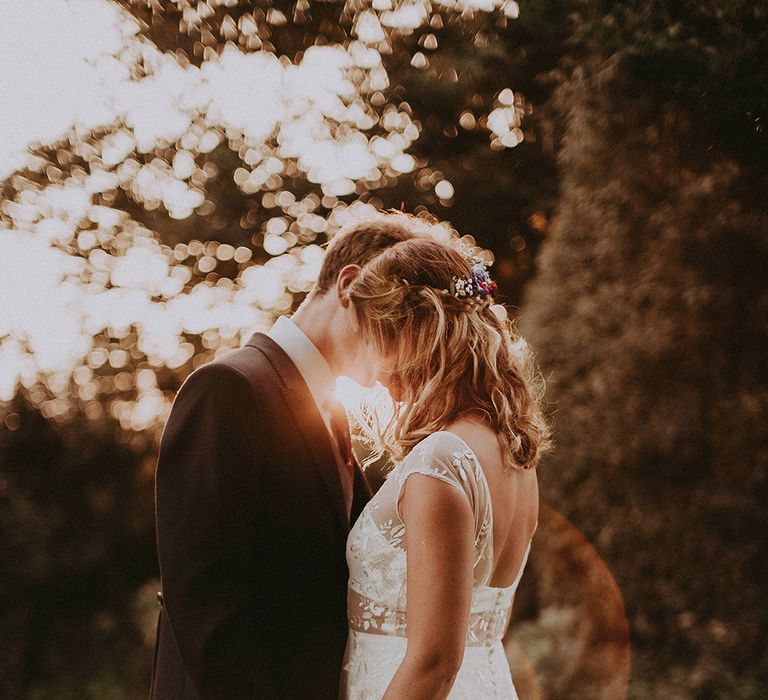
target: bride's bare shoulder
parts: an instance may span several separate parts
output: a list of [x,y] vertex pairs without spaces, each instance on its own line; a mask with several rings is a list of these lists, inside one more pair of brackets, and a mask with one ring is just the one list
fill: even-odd
[[[480,419],[469,417],[460,417],[444,429],[458,436],[472,449],[487,476],[492,479],[494,475],[503,473],[508,474],[509,470],[505,468],[504,447],[496,430]],[[536,470],[531,468],[526,470],[513,470],[518,477],[515,481],[528,482],[536,482]]]
[[449,432],[459,436],[472,450],[480,460],[483,455],[489,461],[502,463],[501,443],[498,438],[498,433],[482,420],[469,417],[460,417],[445,428]]

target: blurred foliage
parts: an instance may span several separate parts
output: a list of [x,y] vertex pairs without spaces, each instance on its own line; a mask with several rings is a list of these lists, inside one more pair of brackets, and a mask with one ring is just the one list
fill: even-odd
[[[19,697],[24,687],[36,698],[121,697],[98,689],[111,678],[115,688],[145,692],[148,683],[146,654],[141,645],[132,602],[136,590],[155,573],[153,513],[153,485],[154,463],[151,440],[142,436],[116,440],[114,430],[100,429],[82,415],[62,427],[48,420],[21,399],[5,422],[16,429],[1,431],[0,520],[4,543],[0,552],[0,629],[1,697]],[[55,686],[46,691],[49,679],[56,679]]]
[[[149,138],[131,118],[33,150],[29,166],[0,183],[0,223],[8,240],[42,239],[39,259],[53,251],[70,287],[51,281],[33,315],[77,292],[85,309],[62,366],[45,360],[31,339],[0,324],[0,348],[18,361],[18,384],[0,412],[0,522],[7,533],[0,584],[1,692],[15,698],[145,697],[152,650],[155,576],[151,483],[158,434],[177,386],[190,371],[300,303],[320,259],[319,245],[365,206],[428,210],[496,253],[495,273],[507,302],[523,307],[524,332],[538,352],[553,404],[558,450],[541,466],[543,496],[585,533],[609,565],[627,602],[633,648],[632,698],[748,698],[768,695],[765,616],[756,585],[766,577],[754,534],[764,530],[766,374],[758,352],[766,346],[765,231],[766,12],[760,3],[620,2],[529,0],[488,5],[409,3],[416,15],[385,21],[390,3],[376,3],[381,38],[362,41],[357,22],[369,6],[348,2],[209,2],[122,0],[118,4],[138,22],[139,33],[121,58],[131,70],[132,88],[179,85],[178,130]],[[623,670],[621,615],[608,578],[589,580],[591,551],[551,511],[519,596],[510,650],[530,698],[615,698]],[[337,77],[353,87],[303,107],[296,89],[284,122],[263,135],[248,117],[270,103],[268,97],[232,108],[251,83],[223,80],[252,69],[234,58],[256,53],[280,57],[266,72],[300,66],[312,47],[340,48]],[[318,175],[316,161],[280,151],[289,137],[280,129],[305,119],[325,149],[353,142],[369,168],[356,169],[333,149],[327,158],[339,171]],[[184,96],[207,82],[220,85],[219,115]],[[8,377],[0,377],[0,396],[8,397]],[[164,116],[168,95],[153,105]]]
[[590,54],[606,57],[620,53],[626,56],[627,66],[653,88],[662,98],[675,100],[691,114],[692,119],[703,126],[698,133],[705,138],[715,139],[739,160],[753,164],[764,172],[768,171],[768,94],[765,89],[768,78],[768,6],[756,0],[735,0],[725,3],[708,0],[654,0],[647,2],[582,0],[576,4],[579,17],[575,24],[577,40],[588,46]]
[[766,693],[766,648],[768,625],[762,590],[767,571],[757,536],[768,524],[764,503],[768,493],[767,411],[768,381],[763,355],[768,343],[766,268],[768,264],[768,210],[761,194],[767,178],[702,138],[703,125],[679,103],[674,103],[635,73],[633,61],[618,56],[592,73],[574,77],[559,90],[568,123],[560,154],[561,196],[549,238],[538,259],[539,275],[528,288],[522,330],[538,352],[552,404],[558,448],[542,467],[543,496],[563,510],[597,547],[610,566],[626,599],[632,631],[635,666],[633,697],[760,697]]

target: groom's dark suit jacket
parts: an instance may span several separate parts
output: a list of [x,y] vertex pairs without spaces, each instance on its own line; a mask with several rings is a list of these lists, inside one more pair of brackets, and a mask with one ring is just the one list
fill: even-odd
[[[151,694],[156,700],[265,698],[336,700],[347,631],[345,542],[349,530],[339,472],[330,437],[307,386],[295,365],[275,342],[258,332],[242,347],[192,372],[179,391],[163,434],[156,474],[157,537],[162,586]],[[371,496],[363,476],[356,464],[351,522]]]

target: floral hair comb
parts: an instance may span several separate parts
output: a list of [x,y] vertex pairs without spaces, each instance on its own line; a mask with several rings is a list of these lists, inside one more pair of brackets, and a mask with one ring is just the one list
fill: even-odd
[[472,274],[467,277],[453,277],[449,291],[456,299],[465,299],[473,302],[478,301],[482,301],[489,297],[494,297],[497,291],[497,286],[496,282],[492,280],[487,270],[487,266],[481,261],[475,261],[472,266]]

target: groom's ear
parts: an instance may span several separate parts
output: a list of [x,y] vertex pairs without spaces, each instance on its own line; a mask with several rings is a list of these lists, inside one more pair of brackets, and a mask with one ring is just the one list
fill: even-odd
[[346,293],[349,286],[358,275],[361,270],[361,266],[355,264],[351,264],[345,266],[340,270],[336,280],[336,291],[340,304],[345,308],[350,304],[349,299]]

